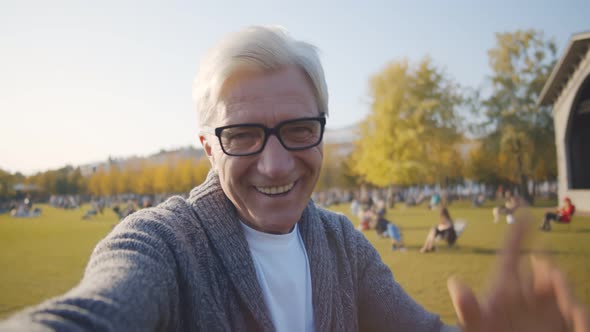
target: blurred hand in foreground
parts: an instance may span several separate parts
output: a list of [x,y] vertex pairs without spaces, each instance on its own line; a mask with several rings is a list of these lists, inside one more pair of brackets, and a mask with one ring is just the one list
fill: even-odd
[[536,332],[548,331],[555,332],[561,331],[590,332],[590,319],[584,306],[576,300],[567,282],[564,274],[546,259],[533,256],[527,269],[521,269],[520,258],[520,250],[526,234],[532,227],[532,218],[529,212],[526,210],[521,212],[508,234],[487,294],[478,301],[472,290],[457,278],[451,277],[448,281],[449,292],[459,320],[459,327],[465,332],[503,331]]

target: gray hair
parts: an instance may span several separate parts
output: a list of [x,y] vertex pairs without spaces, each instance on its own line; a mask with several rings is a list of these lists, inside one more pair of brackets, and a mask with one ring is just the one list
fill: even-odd
[[317,48],[311,44],[293,39],[284,28],[276,26],[251,26],[228,36],[209,52],[201,62],[199,67],[199,71],[193,83],[193,97],[196,103],[198,115],[199,126],[206,124],[210,119],[221,98],[222,89],[227,80],[239,71],[251,69],[270,71],[279,69],[288,66],[295,66],[301,69],[309,79],[315,94],[319,111],[328,115],[328,91],[322,66],[318,54]]

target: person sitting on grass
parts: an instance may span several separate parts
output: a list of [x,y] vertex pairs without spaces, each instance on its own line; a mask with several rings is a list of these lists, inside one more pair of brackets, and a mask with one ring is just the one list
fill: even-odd
[[432,210],[438,207],[440,207],[439,206],[441,202],[441,198],[440,194],[436,193],[434,193],[431,197],[430,202],[428,206],[428,208]]
[[82,217],[82,220],[91,220],[93,216],[96,216],[98,212],[94,209],[90,209],[89,211],[88,209]]
[[498,223],[500,215],[506,215],[506,222],[511,225],[514,221],[514,212],[518,209],[519,205],[518,199],[509,192],[511,191],[506,191],[505,196],[506,200],[504,205],[499,207],[495,207],[492,212],[494,219],[494,223]]
[[375,229],[378,236],[386,238],[390,238],[392,242],[392,250],[394,251],[399,249],[401,251],[406,251],[402,238],[401,232],[397,226],[385,218],[385,210],[381,210],[373,214],[376,219],[376,225]]
[[372,219],[372,213],[373,213],[371,205],[365,203],[365,204],[362,205],[359,215],[360,222],[357,228],[360,231],[370,230],[370,227]]
[[486,199],[484,193],[479,193],[478,195],[474,195],[472,201],[472,206],[475,207],[479,207],[483,205]]
[[565,205],[556,212],[555,213],[551,212],[547,212],[545,215],[544,221],[540,228],[541,230],[546,231],[551,231],[551,221],[562,223],[570,223],[573,215],[575,211],[575,207],[572,203],[569,197],[564,198]]
[[455,242],[457,238],[457,235],[455,231],[453,221],[449,213],[447,208],[441,208],[440,213],[440,217],[439,224],[435,227],[431,229],[426,239],[424,246],[420,250],[421,253],[425,253],[434,251],[436,249],[435,244],[437,238],[439,237],[447,242],[449,246],[452,246]]

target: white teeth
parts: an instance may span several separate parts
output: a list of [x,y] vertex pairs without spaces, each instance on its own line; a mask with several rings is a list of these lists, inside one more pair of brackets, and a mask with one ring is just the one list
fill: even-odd
[[284,193],[292,189],[294,185],[294,181],[290,183],[282,186],[266,187],[256,187],[257,190],[265,194],[273,195],[280,194]]

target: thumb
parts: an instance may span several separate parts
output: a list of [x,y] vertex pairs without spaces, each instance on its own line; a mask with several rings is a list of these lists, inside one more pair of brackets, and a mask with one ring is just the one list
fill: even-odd
[[482,315],[479,304],[472,290],[463,282],[457,277],[453,276],[448,279],[447,284],[450,296],[458,318],[460,327],[464,331],[480,331],[482,319]]

